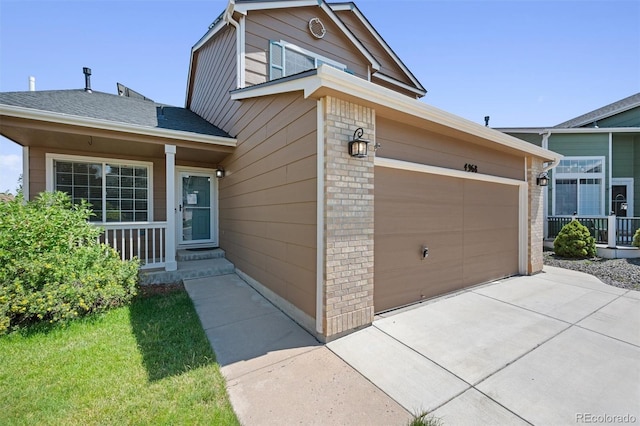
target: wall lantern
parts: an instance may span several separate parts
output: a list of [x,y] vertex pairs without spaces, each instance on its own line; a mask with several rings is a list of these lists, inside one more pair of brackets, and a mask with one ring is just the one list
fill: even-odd
[[363,158],[367,157],[367,152],[369,141],[362,139],[364,132],[363,128],[358,128],[354,133],[353,139],[349,143],[349,155],[356,158]]
[[549,178],[547,174],[543,172],[538,176],[536,180],[536,184],[539,186],[545,187],[548,186],[549,182]]
[[222,167],[218,167],[215,173],[217,178],[223,178],[225,175],[225,171]]

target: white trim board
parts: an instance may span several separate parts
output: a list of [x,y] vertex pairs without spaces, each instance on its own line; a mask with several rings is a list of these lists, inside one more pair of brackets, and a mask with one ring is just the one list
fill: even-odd
[[317,244],[316,263],[316,330],[321,336],[324,332],[323,318],[324,306],[324,285],[325,259],[324,252],[325,248],[324,239],[324,192],[325,188],[324,179],[325,175],[324,170],[325,165],[324,146],[325,145],[324,116],[325,101],[324,98],[317,100],[317,143],[316,147],[317,167],[317,198],[316,202],[317,206],[316,231]]

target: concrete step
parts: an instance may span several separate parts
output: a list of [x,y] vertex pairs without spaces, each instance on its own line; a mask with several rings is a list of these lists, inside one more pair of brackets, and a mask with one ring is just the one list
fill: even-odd
[[140,273],[140,285],[176,283],[188,279],[216,276],[231,274],[235,272],[235,266],[226,259],[222,258],[204,259],[178,261],[178,269],[175,271],[146,271]]
[[225,254],[224,250],[217,248],[210,249],[194,250],[185,249],[181,249],[177,251],[176,257],[177,261],[187,261],[207,259],[211,259],[224,258]]

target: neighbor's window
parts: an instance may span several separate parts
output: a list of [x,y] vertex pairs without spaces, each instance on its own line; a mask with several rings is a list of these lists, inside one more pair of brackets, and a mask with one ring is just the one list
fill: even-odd
[[560,161],[554,172],[555,180],[554,191],[556,215],[571,215],[575,213],[579,215],[603,215],[604,179],[604,157],[569,157]]
[[149,165],[129,165],[116,162],[94,162],[54,160],[54,189],[68,193],[75,204],[84,199],[91,203],[95,214],[90,220],[96,222],[129,222],[148,221],[150,217],[150,192]]
[[344,71],[348,71],[345,65],[321,56],[292,44],[282,41],[270,41],[270,74],[269,79],[272,80],[296,74],[305,71],[316,68],[322,64],[326,64]]

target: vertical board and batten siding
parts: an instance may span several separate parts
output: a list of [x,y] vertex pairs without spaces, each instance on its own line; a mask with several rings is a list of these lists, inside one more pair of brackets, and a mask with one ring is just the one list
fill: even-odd
[[382,117],[377,117],[376,142],[381,144],[378,154],[382,157],[459,170],[464,170],[464,164],[471,163],[477,165],[479,173],[520,180],[524,180],[524,158],[484,147],[471,143],[460,141],[453,138],[427,131]]
[[239,107],[238,103],[231,100],[229,92],[237,88],[236,53],[236,35],[235,30],[232,26],[228,26],[198,50],[194,63],[195,68],[193,72],[190,102],[188,108],[208,121],[228,133],[234,123],[235,113]]
[[613,134],[612,153],[612,178],[623,178],[634,177],[634,148],[635,150],[634,136],[626,134]]
[[[517,186],[478,181],[381,167],[376,167],[375,202],[375,279],[374,304],[376,313],[395,308],[477,284],[518,273],[518,227],[519,199]],[[423,245],[429,248],[428,257],[423,260],[421,254]]]
[[[284,41],[344,64],[351,71],[357,76],[366,79],[368,78],[368,63],[366,59],[353,45],[343,33],[319,7],[302,7],[289,10],[285,9],[278,9],[262,11],[250,11],[246,18],[245,34],[246,42],[246,85],[253,85],[266,82],[269,77],[268,65],[270,41]],[[313,17],[319,17],[325,25],[327,32],[323,39],[316,39],[309,33],[308,24]]]
[[[373,56],[379,62],[381,66],[380,72],[392,78],[413,87],[413,83],[395,61],[379,43],[370,32],[352,11],[337,11],[338,16],[355,36]],[[399,90],[396,86],[394,90]]]
[[316,300],[316,210],[317,193],[316,140],[317,117],[315,101],[305,100],[297,93],[243,101],[231,132],[238,135],[238,146],[234,153],[223,162],[228,175],[220,181],[219,194],[220,216],[220,246],[225,249],[227,257],[240,270],[297,307],[311,318],[315,318]]

